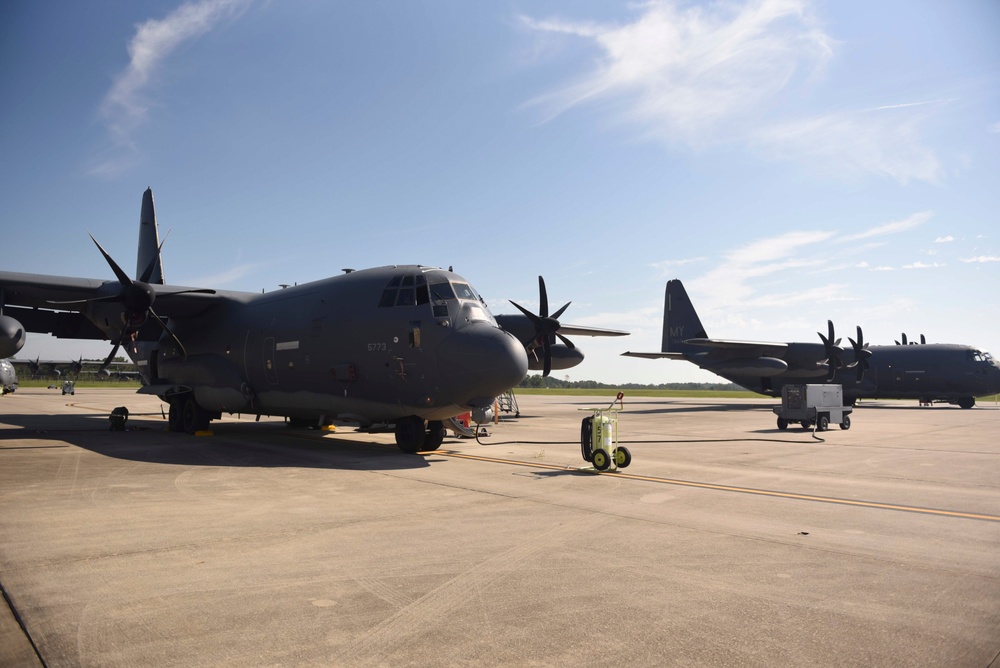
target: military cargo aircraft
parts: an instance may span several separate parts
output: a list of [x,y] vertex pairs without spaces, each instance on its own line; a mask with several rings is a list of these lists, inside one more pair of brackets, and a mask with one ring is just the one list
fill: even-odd
[[666,287],[661,352],[625,352],[624,356],[686,360],[752,391],[769,396],[780,396],[783,385],[806,383],[842,383],[845,402],[853,403],[860,398],[918,399],[924,402],[949,402],[968,409],[975,405],[975,398],[1000,393],[1000,365],[990,354],[965,345],[941,344],[891,345],[870,346],[863,341],[861,328],[857,327],[857,340],[849,339],[851,348],[841,347],[830,320],[826,336],[819,332],[820,343],[783,343],[730,340],[709,338],[681,281],[675,279],[668,282]]
[[92,373],[104,377],[116,376],[121,377],[131,377],[137,375],[133,370],[135,366],[132,362],[114,361],[103,364],[99,361],[85,360],[81,358],[74,360],[52,360],[11,358],[7,360],[17,368],[21,368],[22,372],[26,371],[31,378],[49,378],[60,379],[65,376],[78,376],[82,373]]
[[164,283],[152,191],[143,194],[135,280],[91,237],[116,277],[113,281],[0,271],[0,350],[10,356],[23,345],[24,332],[49,333],[62,338],[93,338],[114,341],[108,362],[123,348],[138,366],[146,384],[139,392],[157,395],[169,405],[169,428],[191,433],[207,429],[210,421],[226,413],[286,416],[295,425],[326,425],[337,419],[367,423],[394,422],[397,445],[406,453],[438,448],[444,435],[442,420],[473,410],[489,409],[497,397],[522,381],[529,365],[524,345],[501,327],[468,281],[451,271],[413,264],[345,271],[330,278],[261,294],[169,285]]

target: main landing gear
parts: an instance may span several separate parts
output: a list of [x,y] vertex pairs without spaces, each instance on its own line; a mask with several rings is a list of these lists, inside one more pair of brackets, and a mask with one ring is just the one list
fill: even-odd
[[408,416],[397,420],[395,427],[395,438],[397,446],[404,452],[412,454],[423,451],[432,451],[438,449],[442,443],[445,435],[445,429],[442,421],[436,420],[426,422],[418,416]]
[[168,423],[170,431],[193,434],[199,431],[208,430],[210,421],[219,416],[206,410],[199,405],[190,391],[179,394],[173,395],[168,398],[169,406],[169,412]]

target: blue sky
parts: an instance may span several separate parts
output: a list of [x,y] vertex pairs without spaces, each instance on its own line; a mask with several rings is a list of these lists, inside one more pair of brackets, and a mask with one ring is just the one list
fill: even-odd
[[[537,309],[537,275],[544,275],[553,309],[572,299],[563,321],[631,331],[628,339],[575,339],[588,358],[559,377],[645,383],[715,380],[687,363],[621,358],[623,350],[658,351],[665,280],[682,278],[711,337],[815,342],[831,318],[846,341],[859,324],[871,343],[890,343],[902,333],[1000,352],[1000,4],[995,2],[762,0],[755,2],[328,3],[207,0],[201,2],[3,3],[0,14],[0,204],[5,270],[112,279],[89,231],[128,269],[133,267],[141,193],[151,185],[155,194],[168,283],[253,291],[335,275],[341,268],[413,263],[454,268],[474,284],[495,313],[514,312],[507,299]],[[110,345],[33,336],[20,357],[103,357]]]

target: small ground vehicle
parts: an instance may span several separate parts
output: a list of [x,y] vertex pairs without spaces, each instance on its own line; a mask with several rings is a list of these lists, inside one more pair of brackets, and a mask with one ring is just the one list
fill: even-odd
[[63,382],[62,387],[62,395],[70,394],[71,395],[75,395],[75,386],[74,381],[68,380]]
[[581,428],[581,453],[585,461],[591,462],[597,471],[604,471],[610,468],[625,468],[630,464],[632,459],[630,451],[625,446],[618,446],[618,436],[617,432],[618,424],[617,415],[620,409],[614,408],[615,400],[622,405],[623,393],[619,392],[616,398],[608,408],[602,408],[582,409],[593,411],[593,416],[582,419]]
[[831,423],[838,423],[841,429],[848,430],[852,424],[849,416],[854,407],[843,405],[843,387],[838,384],[797,384],[782,386],[782,404],[772,409],[777,416],[777,427],[782,430],[786,429],[791,422],[798,422],[805,430],[815,426],[817,431],[825,431]]

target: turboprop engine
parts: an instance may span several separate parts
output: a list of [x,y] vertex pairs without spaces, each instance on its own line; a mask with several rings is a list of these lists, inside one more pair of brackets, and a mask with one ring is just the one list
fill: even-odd
[[22,349],[26,339],[25,329],[20,322],[9,316],[0,315],[0,359],[11,357]]

